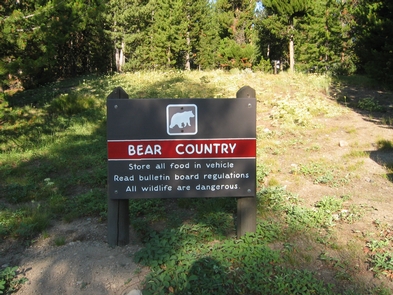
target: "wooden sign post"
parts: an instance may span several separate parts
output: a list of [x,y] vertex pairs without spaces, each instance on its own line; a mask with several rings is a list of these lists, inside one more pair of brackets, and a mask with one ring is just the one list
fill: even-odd
[[[108,232],[107,236],[108,242],[110,246],[123,246],[129,244],[129,203],[128,199],[115,199],[112,192],[108,190]],[[108,100],[115,99],[128,99],[129,97],[127,93],[120,87],[116,87],[113,91],[107,98]]]
[[[256,233],[256,226],[257,206],[256,195],[251,197],[245,197],[237,199],[237,237],[242,237],[246,232],[252,233]],[[243,86],[236,94],[236,98],[240,99],[247,98],[256,98],[256,93],[254,89],[248,86]]]
[[256,104],[255,91],[247,86],[239,90],[236,99],[122,99],[129,97],[121,88],[117,88],[108,96],[107,105],[108,185],[108,241],[110,245],[123,245],[128,243],[128,200],[139,198],[175,198],[238,197],[238,237],[247,232],[255,232],[256,224]]

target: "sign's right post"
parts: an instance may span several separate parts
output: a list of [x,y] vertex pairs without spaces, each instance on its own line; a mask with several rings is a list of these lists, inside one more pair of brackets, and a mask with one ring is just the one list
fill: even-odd
[[[247,233],[256,233],[256,227],[257,205],[256,196],[253,197],[244,197],[238,198],[237,203],[237,236],[238,238],[242,236]],[[252,88],[248,86],[243,86],[236,94],[236,99],[249,98],[256,98],[256,91]]]

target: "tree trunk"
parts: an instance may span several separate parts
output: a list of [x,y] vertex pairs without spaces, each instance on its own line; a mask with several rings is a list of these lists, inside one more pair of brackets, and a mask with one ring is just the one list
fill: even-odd
[[[190,35],[190,14],[187,14],[187,23],[188,23],[186,39],[187,48],[186,57],[185,66],[185,70],[190,71],[191,67],[190,66],[190,42],[191,44]],[[191,4],[189,3],[186,4],[189,6],[191,6]]]
[[294,44],[293,35],[291,35],[289,45],[290,62],[290,72],[294,72],[294,62],[295,64],[294,55]]
[[294,21],[293,16],[290,20],[290,29],[291,33],[290,37],[289,46],[290,64],[290,72],[294,73],[294,65],[295,61],[294,56],[294,33],[293,35],[294,27]]
[[189,32],[187,32],[187,40],[186,38],[187,44],[187,48],[188,46],[187,50],[186,55],[185,70],[189,71],[190,69],[190,54],[189,50],[190,46],[190,41]]
[[124,56],[125,45],[124,41],[122,41],[121,48],[117,48],[116,46],[115,53],[116,68],[117,72],[122,72],[122,69],[125,63],[125,54]]
[[171,48],[172,47],[168,46],[167,53],[167,67],[170,68],[171,66]]

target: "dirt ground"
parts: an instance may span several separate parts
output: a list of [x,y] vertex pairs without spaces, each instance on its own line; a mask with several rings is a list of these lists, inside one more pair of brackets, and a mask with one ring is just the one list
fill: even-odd
[[[277,140],[278,148],[283,147],[278,154],[267,155],[279,164],[280,169],[271,172],[267,180],[274,178],[289,191],[298,194],[305,206],[311,206],[326,196],[350,196],[349,202],[363,207],[365,211],[361,219],[351,224],[343,224],[337,227],[338,237],[337,244],[346,245],[352,240],[361,245],[365,235],[375,230],[372,223],[378,220],[393,226],[393,175],[386,167],[393,164],[393,154],[391,150],[386,152],[377,149],[378,139],[393,140],[393,127],[382,124],[382,117],[393,116],[392,108],[388,101],[393,102],[393,97],[381,91],[366,94],[379,98],[386,103],[385,113],[367,114],[348,108],[348,112],[341,116],[330,118],[318,118],[315,123],[326,127],[306,130],[292,134],[285,134]],[[0,267],[19,265],[20,276],[24,275],[28,280],[16,294],[20,295],[43,294],[103,294],[129,294],[133,290],[141,289],[141,283],[148,270],[133,263],[133,256],[142,246],[136,239],[134,234],[130,228],[131,245],[112,248],[106,242],[106,224],[94,218],[86,218],[69,223],[58,222],[29,246],[4,243],[0,244],[1,252],[8,254],[0,258]],[[294,168],[313,158],[329,161],[333,164],[348,167],[348,184],[335,186],[315,184],[312,180],[293,174]],[[352,273],[355,281],[359,279],[368,284],[379,284],[381,280],[374,277],[367,264],[365,251],[361,248],[355,251],[359,255],[355,260],[357,273]],[[349,104],[364,95],[352,89],[345,89]],[[323,270],[327,265],[317,262],[318,275],[322,277],[330,272]],[[364,157],[344,157],[353,150],[366,152]],[[268,132],[278,132],[280,128],[268,125],[267,120],[258,122],[268,128]],[[384,280],[385,286],[393,289],[392,281]]]
[[[28,280],[15,294],[29,295],[34,294],[117,294],[128,294],[134,290],[139,290],[141,282],[148,269],[141,268],[132,261],[133,254],[139,250],[141,246],[131,242],[128,246],[111,248],[106,242],[107,228],[105,224],[93,218],[87,218],[74,221],[70,223],[58,222],[42,235],[27,248],[21,245],[8,250],[9,255],[0,258],[0,266],[11,265],[19,265],[20,276],[24,275]],[[135,241],[134,234],[131,230],[130,234],[131,240]],[[1,244],[0,247],[6,247],[8,244]]]

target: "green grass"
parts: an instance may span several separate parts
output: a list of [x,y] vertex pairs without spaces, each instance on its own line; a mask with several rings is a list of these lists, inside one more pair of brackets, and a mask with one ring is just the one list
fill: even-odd
[[63,236],[59,236],[54,239],[54,244],[57,246],[61,246],[65,245],[66,241],[66,238]]
[[256,234],[245,236],[238,240],[228,239],[221,242],[216,242],[212,239],[203,242],[197,234],[201,229],[194,226],[183,226],[177,231],[165,231],[158,235],[152,235],[144,248],[135,255],[135,260],[151,267],[151,272],[146,279],[144,294],[166,294],[170,293],[181,294],[297,294],[334,294],[331,287],[318,280],[308,271],[297,270],[282,266],[283,259],[280,253],[269,248],[268,244],[270,231],[266,234],[266,230],[272,225],[266,224],[259,224]]
[[[174,228],[168,228],[159,232],[151,231],[145,239],[145,247],[134,256],[135,261],[150,267],[151,271],[145,280],[144,294],[218,294],[338,294],[335,286],[325,283],[314,276],[310,268],[303,268],[302,260],[309,264],[313,258],[304,254],[306,250],[310,250],[312,243],[303,249],[289,242],[300,234],[309,236],[311,240],[327,245],[332,244],[332,238],[327,234],[337,223],[351,223],[350,215],[357,214],[355,208],[349,210],[344,204],[346,199],[327,196],[315,204],[315,208],[307,209],[302,206],[299,198],[281,187],[271,187],[260,191],[258,195],[258,214],[266,213],[264,218],[258,221],[256,233],[246,235],[239,239],[228,238],[220,229],[232,227],[229,216],[234,212],[234,206],[223,207],[223,200],[192,200],[192,207],[199,212],[199,206],[204,207],[203,214],[197,213],[190,218],[187,223]],[[330,258],[329,263],[334,259],[335,271],[343,276],[353,268],[349,261]],[[276,243],[284,245],[281,249],[273,249],[269,246]],[[188,205],[187,200],[181,200],[182,206]],[[320,253],[320,260],[328,259]],[[342,294],[352,294],[341,289]],[[324,232],[324,239],[320,238]]]
[[292,169],[291,173],[295,175],[300,174],[312,180],[314,184],[327,185],[331,187],[337,187],[346,185],[350,181],[349,176],[346,175],[345,169],[336,165],[332,165],[330,161],[319,160],[317,161],[310,161],[305,164],[295,165]]
[[393,140],[388,140],[382,139],[377,142],[377,148],[380,150],[389,151],[393,150]]
[[352,75],[350,76],[343,76],[335,77],[334,82],[344,84],[342,85],[348,86],[361,87],[370,88],[372,89],[380,87],[380,83],[378,83],[378,81],[372,79],[366,76],[358,75]]
[[369,266],[378,277],[382,276],[386,276],[392,279],[393,277],[393,235],[392,226],[387,223],[382,222],[378,220],[374,220],[374,227],[376,232],[373,233],[373,238],[366,243],[368,259]]
[[[45,233],[53,220],[71,221],[84,216],[96,216],[105,222],[107,211],[106,180],[106,98],[116,86],[122,86],[131,98],[206,98],[235,97],[237,90],[246,84],[256,89],[258,102],[258,113],[265,114],[258,128],[258,155],[264,154],[267,149],[279,155],[292,148],[300,148],[309,143],[308,138],[298,138],[304,128],[314,128],[313,118],[323,116],[329,117],[339,115],[348,110],[326,98],[332,81],[330,77],[311,75],[272,75],[244,72],[229,73],[223,72],[174,72],[142,72],[109,76],[88,76],[55,83],[37,89],[6,94],[0,101],[0,240],[33,241],[39,233]],[[315,259],[323,261],[331,271],[345,280],[355,273],[350,261],[335,257],[322,250],[336,249],[335,229],[338,224],[349,224],[361,218],[363,211],[361,207],[348,205],[346,197],[326,196],[310,207],[303,205],[300,197],[286,190],[275,177],[270,178],[268,188],[263,185],[272,170],[279,171],[277,161],[258,161],[257,169],[259,217],[256,233],[247,235],[239,239],[235,238],[236,212],[236,199],[222,199],[130,200],[131,224],[144,242],[144,248],[134,256],[137,262],[150,267],[151,271],[144,283],[144,294],[373,294],[385,294],[383,288],[368,290],[341,280],[327,282],[316,276],[312,266]],[[316,183],[335,187],[343,184],[343,179],[334,167],[324,162],[308,162],[297,167],[297,173],[310,178]],[[369,256],[372,267],[382,274],[391,256],[379,257]],[[282,128],[274,131],[265,130],[262,126],[265,122]],[[280,143],[288,134],[293,134],[291,142]],[[54,243],[60,246],[66,241],[59,236]],[[317,153],[321,146],[314,144],[311,151]],[[380,142],[381,146],[389,147],[389,143]],[[305,240],[300,243],[296,240],[301,237]]]

